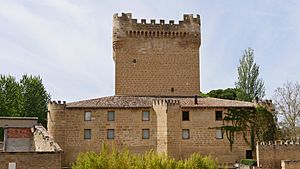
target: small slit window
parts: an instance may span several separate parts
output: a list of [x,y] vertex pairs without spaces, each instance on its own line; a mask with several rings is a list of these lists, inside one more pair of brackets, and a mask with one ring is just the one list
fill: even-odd
[[174,88],[171,88],[171,92],[174,92]]

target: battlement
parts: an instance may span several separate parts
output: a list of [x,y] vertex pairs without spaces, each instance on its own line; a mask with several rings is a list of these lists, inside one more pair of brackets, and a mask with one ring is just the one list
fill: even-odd
[[299,137],[296,141],[292,140],[279,140],[264,142],[257,142],[257,145],[262,146],[271,146],[280,145],[278,146],[282,145],[281,146],[296,145],[300,145]]
[[116,20],[122,23],[129,23],[133,25],[147,25],[152,27],[153,26],[159,26],[163,25],[168,26],[174,26],[172,27],[180,26],[184,24],[196,24],[200,25],[200,15],[197,14],[195,18],[193,14],[184,14],[183,16],[183,20],[178,21],[178,24],[175,24],[174,20],[169,20],[169,21],[168,25],[165,20],[161,19],[160,19],[158,24],[155,19],[151,19],[148,23],[146,19],[140,19],[140,21],[139,23],[137,19],[132,19],[132,13],[123,13],[120,15],[117,14],[119,13],[115,13],[113,16],[114,20]]
[[48,103],[48,107],[49,111],[51,109],[65,109],[66,105],[66,101],[62,101],[58,100],[59,101],[51,101]]
[[140,22],[136,19],[132,19],[132,13],[123,13],[119,16],[116,12],[113,17],[113,35],[114,39],[122,37],[152,37],[150,38],[157,37],[163,38],[170,37],[174,38],[176,37],[195,38],[200,39],[200,15],[196,15],[196,17],[192,14],[183,14],[183,20],[179,20],[176,24],[174,20],[169,20],[168,23],[164,20],[160,19],[157,23],[155,19],[147,20],[141,18]]
[[156,106],[162,106],[173,105],[180,104],[180,101],[179,100],[171,99],[156,99],[158,100],[153,100],[153,105]]

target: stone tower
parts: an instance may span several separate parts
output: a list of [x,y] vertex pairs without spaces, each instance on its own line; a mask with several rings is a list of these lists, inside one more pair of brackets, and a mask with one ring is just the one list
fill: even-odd
[[[50,101],[48,104],[47,124],[48,131],[49,133],[60,146],[61,147],[63,151],[66,151],[65,138],[66,138],[65,131],[66,127],[65,112],[66,103],[64,100],[63,102],[59,101],[58,102],[54,101]],[[62,164],[66,164],[65,159],[65,153],[66,152],[62,152],[61,161],[62,159]]]
[[115,95],[147,96],[189,96],[199,94],[200,90],[199,53],[199,48],[201,43],[200,22],[200,15],[195,16],[188,14],[183,16],[183,20],[176,24],[171,19],[167,25],[163,19],[158,23],[151,19],[150,23],[143,19],[138,23],[136,19],[132,19],[131,13],[123,14],[122,15],[114,14],[113,19],[113,58],[115,62]]

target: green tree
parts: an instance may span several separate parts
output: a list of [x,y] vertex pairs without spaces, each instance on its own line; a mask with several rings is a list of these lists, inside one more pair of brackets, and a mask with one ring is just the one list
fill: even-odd
[[220,89],[212,90],[206,94],[209,96],[210,97],[225,99],[233,100],[237,100],[237,92],[236,88],[229,88],[225,89]]
[[254,108],[230,108],[228,112],[225,115],[224,119],[224,124],[222,127],[230,144],[230,149],[231,151],[235,140],[235,133],[239,132],[242,133],[245,142],[249,145],[251,149],[254,149],[255,141],[274,141],[277,127],[274,119],[274,115],[270,112],[264,107],[260,106]]
[[256,98],[261,99],[265,96],[265,89],[263,80],[258,78],[259,76],[259,67],[254,61],[254,50],[251,48],[247,48],[242,56],[240,60],[240,64],[238,67],[238,80],[235,84],[237,89],[237,96],[239,100],[247,101],[251,101]]
[[0,75],[0,116],[19,116],[23,109],[23,102],[22,89],[20,85],[13,76],[8,76]]
[[[4,116],[27,117],[38,117],[38,122],[43,124],[46,128],[47,120],[47,104],[50,99],[50,95],[46,91],[44,86],[42,83],[42,79],[38,76],[30,76],[24,74],[20,82],[16,81],[15,77],[8,75],[0,75],[0,116]],[[3,140],[3,128],[0,128],[0,140]]]
[[272,112],[268,111],[265,107],[259,106],[256,109],[255,123],[256,131],[256,137],[258,141],[274,141],[276,137],[277,128],[276,123],[275,116]]
[[[8,76],[0,75],[0,116],[19,116],[19,114],[22,110],[23,108],[23,98],[21,94],[21,88],[19,84],[13,76]],[[4,132],[3,128],[0,128],[0,141],[3,140]]]
[[27,117],[26,116],[34,117],[38,117],[38,122],[44,124],[42,125],[46,127],[47,123],[47,104],[50,100],[50,96],[47,92],[42,82],[42,79],[38,76],[27,75],[23,75],[21,81],[20,79],[20,84],[22,88],[23,102],[24,108],[23,106],[23,111],[21,112],[21,116]]

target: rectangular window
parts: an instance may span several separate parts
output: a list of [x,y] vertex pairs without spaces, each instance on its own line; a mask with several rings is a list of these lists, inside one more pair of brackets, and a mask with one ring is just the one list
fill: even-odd
[[110,139],[114,139],[115,135],[115,130],[113,129],[108,129],[107,132],[107,138]]
[[253,159],[252,150],[246,150],[246,159]]
[[16,169],[16,163],[14,162],[9,162],[8,167],[8,169]]
[[221,129],[216,129],[215,133],[216,131],[215,135],[216,139],[223,139],[223,133]]
[[115,121],[115,112],[113,111],[109,111],[107,115],[108,122],[109,121]]
[[87,121],[91,121],[91,112],[84,112],[84,120]]
[[142,129],[142,138],[145,139],[149,139],[150,135],[150,130],[148,129]]
[[182,114],[182,120],[185,121],[189,121],[189,111],[183,111]]
[[91,129],[84,129],[84,139],[91,139]]
[[190,137],[190,133],[189,129],[183,129],[182,132],[182,139],[189,139]]
[[215,119],[216,121],[223,120],[222,115],[222,111],[216,111],[215,114]]
[[142,120],[145,121],[149,121],[150,119],[150,112],[148,111],[143,111],[142,114]]

